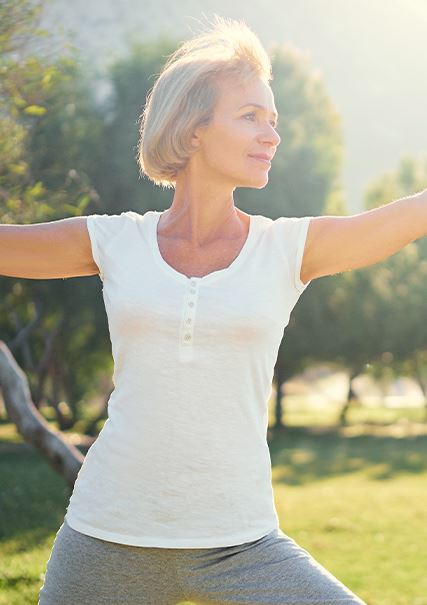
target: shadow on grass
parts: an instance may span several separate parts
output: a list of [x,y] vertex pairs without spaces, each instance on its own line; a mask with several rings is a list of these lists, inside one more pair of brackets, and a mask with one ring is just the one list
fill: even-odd
[[389,480],[400,474],[415,474],[427,471],[427,434],[401,438],[374,434],[351,436],[343,436],[338,429],[315,431],[302,427],[270,431],[269,447],[273,467],[280,467],[280,472],[276,473],[276,481],[288,484],[299,485],[325,478],[360,472],[366,477],[372,480]]
[[[46,541],[51,539],[52,532],[56,532],[62,523],[69,497],[69,490],[64,481],[35,450],[22,448],[12,452],[2,452],[0,458],[0,542],[12,540],[11,548],[14,552],[27,551],[38,547]],[[2,546],[3,554],[8,547]]]

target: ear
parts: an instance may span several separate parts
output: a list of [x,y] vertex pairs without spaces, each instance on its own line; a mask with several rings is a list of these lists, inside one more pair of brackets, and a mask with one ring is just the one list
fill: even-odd
[[191,144],[192,146],[195,150],[200,148],[202,139],[202,128],[198,127],[200,128],[196,128],[191,137]]
[[194,148],[195,150],[200,148],[200,147],[202,143],[204,134],[209,124],[209,120],[206,120],[200,124],[199,125],[199,126],[195,128],[191,137],[191,144]]
[[191,144],[194,149],[195,150],[199,148],[200,146],[200,138],[198,134],[194,133],[193,134],[191,138]]

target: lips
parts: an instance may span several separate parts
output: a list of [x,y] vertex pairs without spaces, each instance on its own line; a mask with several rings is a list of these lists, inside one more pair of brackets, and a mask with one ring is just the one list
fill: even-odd
[[257,154],[255,155],[250,155],[248,156],[252,158],[258,160],[262,162],[270,165],[271,164],[271,160],[272,158],[266,154]]

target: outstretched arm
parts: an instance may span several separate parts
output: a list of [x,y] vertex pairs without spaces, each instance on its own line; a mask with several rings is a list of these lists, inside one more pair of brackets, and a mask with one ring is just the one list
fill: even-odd
[[87,216],[79,216],[56,220],[44,223],[18,225],[0,224],[0,275],[23,278],[36,279],[46,279],[65,278],[98,274],[99,270],[92,256],[91,244],[86,223]]
[[411,242],[427,234],[427,189],[413,195],[404,197],[383,206],[351,216],[320,216],[311,218],[308,230],[301,270],[301,280],[305,283],[312,279],[367,266],[381,261],[394,254]]

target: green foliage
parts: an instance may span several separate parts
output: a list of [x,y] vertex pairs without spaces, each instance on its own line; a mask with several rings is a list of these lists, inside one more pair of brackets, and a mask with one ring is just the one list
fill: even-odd
[[[0,118],[0,222],[16,224],[35,223],[84,214],[92,202],[98,204],[99,198],[88,174],[92,162],[96,162],[103,122],[93,99],[89,84],[75,57],[69,56],[56,57],[52,60],[30,54],[29,45],[41,34],[36,26],[36,17],[41,4],[23,1],[0,5],[1,39],[0,96],[2,107]],[[11,279],[3,276],[0,280],[0,328],[2,336],[28,377],[35,405],[48,404],[56,407],[60,427],[79,418],[81,402],[94,387],[97,371],[110,368],[107,321],[95,281],[39,280]],[[71,419],[62,414],[61,400],[66,401],[71,411]],[[83,350],[85,363],[81,363]]]
[[[427,288],[427,238],[422,238],[411,243],[379,265],[367,269],[377,293],[384,300],[383,309],[379,310],[378,319],[381,323],[384,346],[383,354],[372,369],[378,379],[387,370],[414,378],[427,397],[427,324],[424,320],[426,312]],[[366,190],[366,208],[373,208],[422,190],[427,187],[427,160],[417,162],[414,158],[404,157],[395,173],[386,174],[373,181]]]
[[83,168],[87,165],[85,151],[94,147],[101,128],[101,121],[90,98],[87,84],[76,60],[71,57],[60,57],[52,61],[29,54],[28,44],[44,33],[37,28],[36,18],[42,6],[41,2],[20,1],[2,3],[0,7],[1,34],[0,45],[0,98],[3,104],[0,119],[0,222],[5,223],[23,223],[38,222],[64,216],[82,214],[91,200],[96,201],[98,196],[91,186]]
[[43,4],[39,1],[30,2],[27,0],[2,0],[0,7],[0,56],[22,49],[23,41],[33,36],[38,31],[36,22]]
[[169,193],[157,187],[146,178],[141,178],[136,158],[138,138],[138,122],[148,93],[154,83],[153,77],[160,72],[165,56],[174,50],[176,42],[163,35],[157,41],[133,45],[130,49],[128,55],[110,64],[109,71],[112,92],[104,108],[106,119],[101,148],[103,152],[102,164],[103,168],[95,179],[95,183],[107,209],[116,212],[132,209],[142,213],[149,209],[160,209],[168,206],[171,202]]
[[345,206],[342,196],[341,174],[342,170],[343,151],[341,118],[328,95],[321,77],[313,71],[304,56],[293,47],[278,47],[273,50],[272,64],[274,77],[272,87],[279,115],[279,133],[282,139],[275,157],[274,164],[270,173],[271,177],[266,193],[273,201],[275,215],[288,215],[293,216],[316,215],[323,213],[326,207],[333,204],[332,197],[336,206],[343,211]]
[[[411,243],[384,261],[368,267],[314,280],[294,310],[279,356],[278,365],[283,379],[289,378],[312,363],[319,362],[329,362],[348,370],[350,375],[364,371],[368,364],[377,380],[387,372],[392,375],[401,374],[414,378],[427,395],[427,324],[424,320],[426,311],[427,289],[427,242],[425,238]],[[427,164],[404,158],[395,175],[389,174],[379,178],[367,188],[366,205],[369,209],[425,189],[427,182]]]
[[397,199],[413,194],[426,188],[427,184],[427,159],[417,161],[415,158],[404,156],[401,160],[400,164],[395,172],[389,172],[382,175],[372,181],[366,189],[364,204],[365,208],[369,209],[377,207]]

